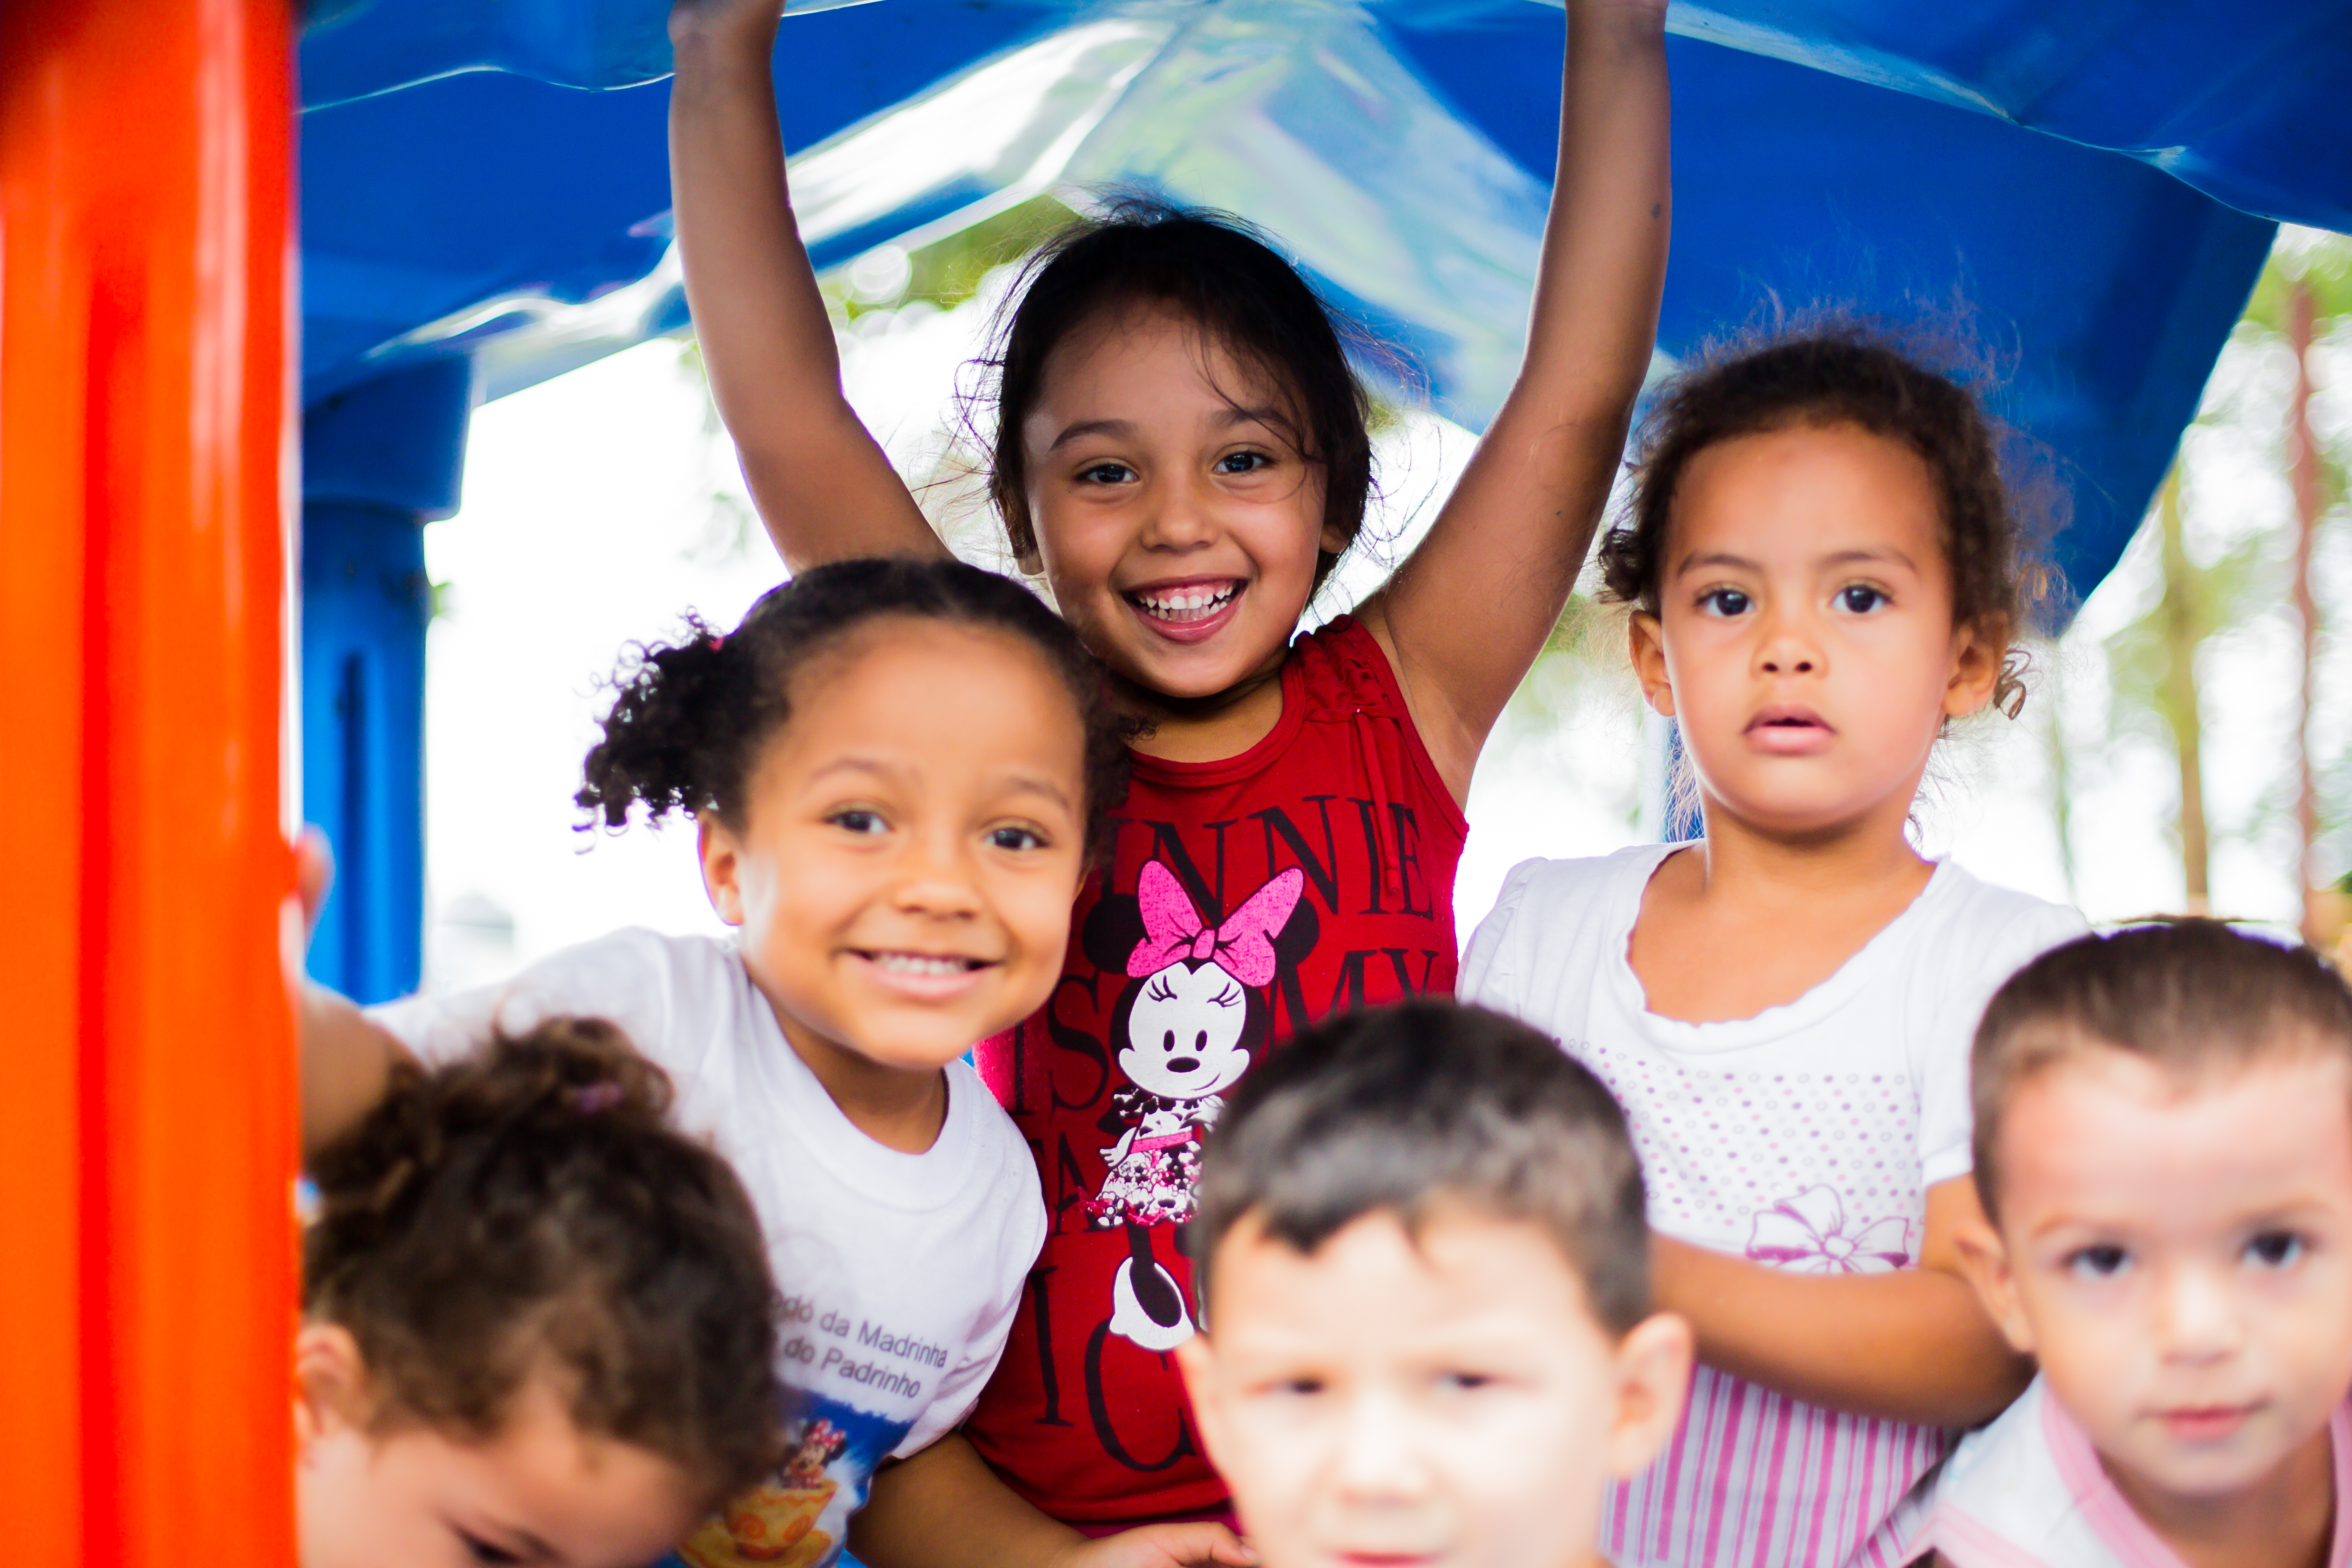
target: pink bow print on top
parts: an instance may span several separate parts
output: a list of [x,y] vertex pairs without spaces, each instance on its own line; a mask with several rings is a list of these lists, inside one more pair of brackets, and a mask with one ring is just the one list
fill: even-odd
[[1840,1194],[1825,1184],[1813,1186],[1792,1199],[1784,1199],[1755,1215],[1746,1254],[1751,1259],[1803,1273],[1872,1273],[1891,1271],[1906,1267],[1911,1260],[1905,1247],[1909,1225],[1901,1218],[1887,1217],[1854,1228],[1850,1236]]
[[1141,868],[1137,895],[1146,934],[1127,961],[1127,973],[1135,979],[1151,975],[1181,961],[1202,962],[1213,960],[1242,984],[1257,987],[1272,983],[1277,970],[1273,938],[1285,926],[1304,889],[1304,871],[1295,867],[1268,880],[1218,927],[1209,930],[1175,876],[1162,863],[1151,859]]

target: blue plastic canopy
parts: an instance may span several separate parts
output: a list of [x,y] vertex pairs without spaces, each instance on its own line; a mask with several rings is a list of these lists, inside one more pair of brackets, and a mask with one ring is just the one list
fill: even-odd
[[[1962,319],[1999,368],[1993,404],[2053,457],[2073,504],[2053,563],[2075,596],[2110,570],[2143,512],[2282,220],[2352,231],[2352,10],[2340,0],[1719,0],[1672,8],[1676,221],[1660,347],[1675,357],[1779,310],[1831,303],[1896,318]],[[425,599],[415,521],[452,510],[469,408],[685,322],[667,220],[666,0],[346,0],[315,8],[302,42],[301,218],[306,479],[304,670],[308,810],[336,834],[347,875],[313,967],[361,994],[391,994],[416,979],[415,710]],[[1493,412],[1517,364],[1554,153],[1563,16],[1536,0],[877,0],[794,8],[780,30],[775,68],[798,209],[818,265],[947,234],[1039,194],[1135,185],[1236,213],[1269,229],[1339,303],[1403,352],[1434,407],[1475,428]]]

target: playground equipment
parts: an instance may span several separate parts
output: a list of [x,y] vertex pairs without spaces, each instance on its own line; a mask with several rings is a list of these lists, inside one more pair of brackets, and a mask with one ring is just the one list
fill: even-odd
[[[367,998],[415,983],[423,916],[419,747],[426,592],[418,525],[454,510],[472,407],[686,322],[667,232],[665,0],[313,0],[299,33],[299,364],[288,362],[291,14],[271,0],[13,0],[0,14],[0,729],[23,804],[0,874],[0,949],[17,1017],[1,1117],[0,1456],[13,1559],[41,1563],[287,1563],[286,1347],[292,1285],[292,1061],[274,946],[295,811],[337,837],[344,873],[310,956],[320,976]],[[2061,462],[2074,505],[2056,561],[2077,594],[2107,572],[2140,516],[2281,220],[2352,230],[2352,23],[2338,0],[2045,5],[2038,0],[1717,0],[1673,11],[1677,216],[1661,347],[1678,357],[1769,306],[1830,300],[1898,314],[1961,299],[2007,372],[1995,402]],[[952,233],[1042,191],[1138,182],[1265,224],[1340,301],[1403,350],[1433,404],[1475,427],[1497,402],[1515,359],[1551,160],[1561,19],[1537,0],[817,0],[782,28],[777,79],[803,221],[820,265]],[[301,409],[299,726],[284,721],[292,503],[281,479],[292,407]]]

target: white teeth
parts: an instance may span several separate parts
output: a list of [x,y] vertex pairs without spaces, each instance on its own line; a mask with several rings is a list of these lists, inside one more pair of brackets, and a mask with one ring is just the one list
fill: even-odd
[[1201,619],[1220,610],[1238,594],[1238,584],[1214,589],[1187,588],[1135,595],[1135,602],[1148,613],[1157,617],[1179,622]]
[[903,973],[929,976],[946,976],[962,973],[976,966],[971,960],[950,957],[940,957],[906,952],[876,952],[869,956],[878,967]]

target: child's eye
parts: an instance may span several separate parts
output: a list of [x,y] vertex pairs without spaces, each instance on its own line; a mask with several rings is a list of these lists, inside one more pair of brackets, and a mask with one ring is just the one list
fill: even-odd
[[856,835],[877,835],[887,831],[887,824],[878,813],[862,809],[850,809],[834,813],[825,819],[830,823]]
[[2305,1249],[2304,1239],[2294,1233],[2285,1231],[2271,1231],[2259,1234],[2247,1242],[2247,1255],[2263,1267],[2283,1269],[2300,1260]]
[[1109,485],[1115,485],[1127,482],[1135,477],[1134,470],[1122,463],[1105,461],[1091,465],[1080,471],[1077,477],[1082,483]]
[[1044,847],[1046,842],[1043,836],[1029,828],[1019,826],[1001,826],[992,830],[987,838],[992,847],[1004,850],[1020,851]]
[[1221,475],[1233,476],[1243,475],[1257,471],[1272,464],[1273,459],[1265,454],[1254,451],[1238,451],[1220,457],[1213,466],[1213,471]]
[[1496,1380],[1488,1374],[1464,1371],[1454,1371],[1440,1374],[1438,1381],[1442,1388],[1449,1392],[1468,1392],[1490,1386]]
[[2110,1244],[2097,1244],[2078,1249],[2066,1258],[2065,1265],[2069,1272],[2093,1279],[2112,1279],[2122,1273],[2129,1265],[2129,1254],[2121,1247]]
[[1750,597],[1740,590],[1730,588],[1718,588],[1702,595],[1697,602],[1702,613],[1729,618],[1744,615],[1753,606]]
[[1835,597],[1838,607],[1849,613],[1860,615],[1867,614],[1889,601],[1888,597],[1882,590],[1867,584],[1856,584],[1848,585],[1839,590]]

